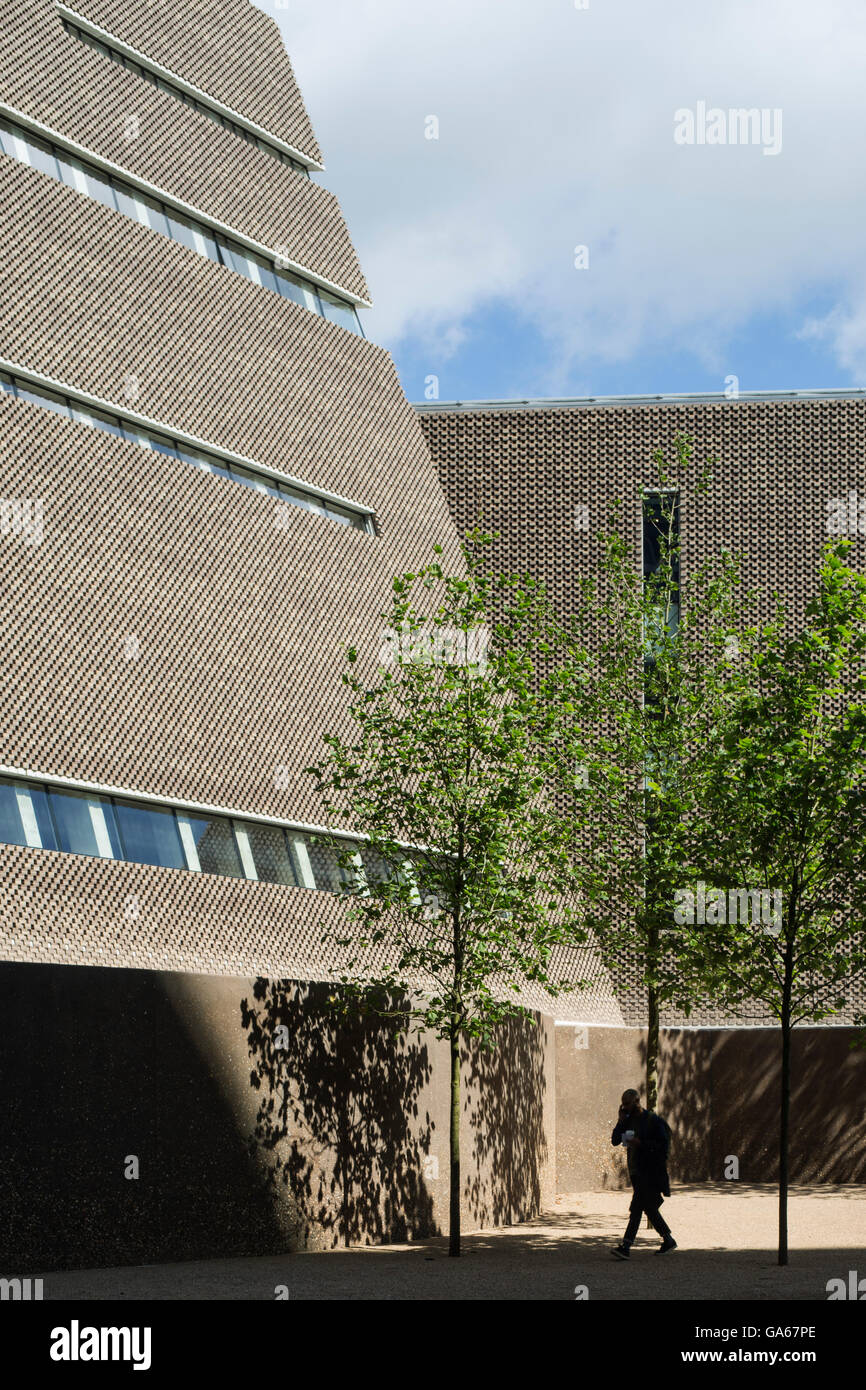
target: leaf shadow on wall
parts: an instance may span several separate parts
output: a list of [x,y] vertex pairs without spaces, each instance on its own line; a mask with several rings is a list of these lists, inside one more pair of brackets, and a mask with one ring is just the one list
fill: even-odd
[[[544,1113],[547,1084],[545,1070],[545,1038],[540,1024],[534,1025],[521,1018],[512,1018],[499,1026],[496,1050],[473,1048],[463,1054],[465,1085],[462,1113],[472,1140],[473,1163],[462,1165],[471,1175],[463,1180],[463,1196],[478,1226],[505,1225],[525,1220],[540,1211],[542,1197],[541,1173],[549,1157]],[[469,1144],[463,1144],[468,1157]]]
[[373,1015],[336,1008],[337,991],[334,985],[260,979],[255,981],[253,999],[240,1001],[251,1064],[250,1085],[261,1094],[250,1151],[262,1167],[292,1248],[326,1248],[347,1244],[401,1241],[436,1234],[432,1197],[424,1182],[424,1160],[430,1149],[434,1125],[422,1101],[433,1070],[426,1045],[402,1039]]

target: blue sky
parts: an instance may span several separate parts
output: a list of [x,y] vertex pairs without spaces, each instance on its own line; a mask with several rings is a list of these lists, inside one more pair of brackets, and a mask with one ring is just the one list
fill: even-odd
[[[571,0],[440,0],[431,8],[395,0],[290,0],[274,9],[325,155],[326,172],[318,177],[341,201],[376,304],[364,317],[369,336],[391,350],[409,399],[423,399],[425,378],[437,375],[441,400],[722,390],[731,374],[745,391],[866,385],[866,184],[859,173],[866,134],[866,9],[861,0],[660,0],[590,0],[580,8]],[[731,111],[755,111],[742,125]]]

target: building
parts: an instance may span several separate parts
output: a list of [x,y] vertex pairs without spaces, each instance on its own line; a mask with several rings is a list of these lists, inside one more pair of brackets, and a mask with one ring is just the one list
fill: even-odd
[[[0,512],[4,647],[0,776],[4,1094],[9,1120],[0,1139],[6,1263],[50,1267],[290,1247],[430,1229],[447,1205],[447,1096],[423,1048],[407,1081],[384,1041],[377,1052],[378,1113],[358,1118],[367,1034],[331,1033],[318,995],[337,967],[321,939],[341,918],[332,889],[336,867],[309,837],[323,819],[306,768],[321,752],[321,734],[339,724],[341,646],[351,635],[374,668],[382,642],[380,612],[392,577],[425,556],[432,528],[456,564],[458,537],[419,426],[386,352],[365,339],[359,318],[369,294],[336,198],[321,179],[322,156],[274,20],[242,0],[204,9],[188,0],[138,8],[113,0],[11,0],[3,6],[0,106],[3,302],[0,324]],[[275,1057],[261,1030],[277,1014],[293,1028],[287,1058]],[[257,978],[298,983],[253,994]],[[420,1101],[417,1125],[403,1114],[410,1098]],[[478,1161],[479,1193],[493,1163]]]
[[[204,8],[190,0],[135,7],[118,0],[6,0],[0,20],[0,266],[0,557],[4,653],[0,691],[0,1026],[5,1123],[0,1140],[1,1253],[8,1272],[288,1249],[426,1233],[447,1211],[447,1064],[435,1040],[404,1049],[370,1024],[335,1025],[326,1000],[341,963],[322,936],[340,922],[334,861],[313,842],[323,817],[308,775],[324,731],[341,727],[340,648],[350,634],[373,669],[382,643],[380,612],[393,575],[426,559],[432,535],[455,565],[467,506],[436,431],[453,429],[450,415],[419,417],[403,396],[390,357],[362,333],[367,287],[275,22],[244,0]],[[478,1142],[466,1141],[466,1219],[488,1223],[526,1216],[554,1189],[556,1075],[553,1018],[514,1030],[495,1058],[468,1057],[465,1090]],[[560,417],[544,413],[545,444],[531,478],[515,454],[524,523],[556,472]],[[577,1022],[625,1024],[611,982],[601,977]],[[862,406],[845,404],[821,418],[853,455]],[[619,1028],[611,1065],[634,1065],[640,1035]],[[558,565],[526,525],[515,549]],[[545,514],[559,525],[561,498],[549,498]],[[272,1039],[279,1024],[290,1039],[279,1056]]]
[[[709,491],[697,500],[686,486],[679,509],[682,568],[697,568],[724,546],[741,554],[744,588],[758,591],[760,618],[773,617],[773,590],[778,591],[793,622],[801,619],[824,542],[844,533],[856,544],[850,562],[866,571],[866,390],[831,391],[546,400],[424,402],[416,407],[448,500],[461,532],[479,523],[498,534],[493,561],[502,572],[527,571],[544,582],[561,613],[572,612],[578,582],[597,575],[611,503],[623,502],[637,569],[641,564],[642,510],[639,489],[656,483],[651,455],[661,447],[670,458],[676,432],[692,436],[696,463],[715,458]],[[777,1105],[778,1025],[755,1003],[734,1017],[709,1002],[687,1018],[670,1008],[663,1012],[661,1108],[679,1133],[698,1130],[690,1175],[723,1176],[725,1154],[745,1155],[751,1173],[772,1170],[775,1134],[761,1133],[760,1108]],[[559,1186],[570,1191],[598,1181],[598,1160],[587,1163],[587,1134],[593,1132],[595,1099],[631,1069],[640,1074],[633,1049],[646,1021],[645,994],[635,986],[635,972],[626,959],[620,976],[610,981],[615,1011],[592,1014],[579,994],[557,1002],[557,1149]],[[841,1010],[820,1027],[799,1027],[795,1034],[794,1169],[802,1176],[842,1179],[863,1175],[856,1093],[863,1057],[849,1051],[854,1019],[866,1012],[866,980],[859,980]],[[840,1123],[821,1106],[819,1097],[832,1098],[859,1136],[828,1149],[826,1135]],[[590,1030],[568,1024],[590,1022]]]

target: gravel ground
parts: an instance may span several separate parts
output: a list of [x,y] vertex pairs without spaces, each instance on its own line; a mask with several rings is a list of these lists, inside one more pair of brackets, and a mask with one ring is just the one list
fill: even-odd
[[658,1237],[643,1224],[628,1264],[614,1260],[610,1252],[624,1231],[630,1193],[605,1191],[562,1195],[551,1209],[529,1223],[464,1235],[464,1258],[448,1259],[446,1241],[440,1238],[406,1245],[359,1247],[323,1253],[241,1258],[100,1270],[45,1273],[44,1297],[55,1300],[271,1300],[278,1285],[286,1285],[293,1300],[572,1300],[577,1286],[585,1286],[591,1300],[826,1300],[829,1278],[866,1277],[866,1186],[794,1187],[789,1202],[790,1265],[781,1269],[776,1263],[777,1201],[773,1186],[728,1183],[677,1188],[662,1208],[680,1249],[657,1258]]

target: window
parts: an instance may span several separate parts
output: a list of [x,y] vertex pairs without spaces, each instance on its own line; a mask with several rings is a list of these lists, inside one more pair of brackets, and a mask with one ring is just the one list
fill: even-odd
[[[679,497],[673,491],[661,493],[649,493],[644,496],[642,511],[643,537],[642,549],[644,582],[648,592],[658,594],[660,624],[664,617],[661,606],[668,598],[668,630],[672,633],[677,630],[679,613]],[[666,581],[661,569],[666,547],[670,573],[670,596],[664,594]]]
[[208,817],[193,813],[185,813],[183,819],[189,830],[188,843],[194,847],[198,868],[201,872],[238,877],[244,876],[239,852],[231,824],[227,819]]
[[144,79],[164,93],[178,100],[238,137],[308,178],[310,174],[308,167],[284,151],[185,91],[181,86],[174,84],[64,18],[61,23],[68,34],[118,65],[123,67]]
[[105,412],[77,405],[71,398],[45,388],[32,386],[25,381],[5,373],[0,373],[0,385],[3,391],[18,398],[71,417],[75,421],[106,432],[218,476],[238,483],[269,496],[279,503],[288,502],[330,520],[373,534],[372,519],[365,513],[357,512],[300,490],[242,465],[231,464],[206,455],[166,436],[147,430]]
[[309,860],[317,887],[333,892],[339,892],[341,885],[347,878],[347,874],[338,863],[337,852],[330,846],[312,842],[307,847]]
[[0,786],[0,841],[38,848],[55,849],[57,845],[46,793],[42,788],[10,781],[1,781]]
[[[200,872],[337,893],[348,875],[337,863],[337,851],[316,837],[283,826],[160,805],[126,796],[106,795],[0,776],[0,843],[127,861],[192,872]],[[364,867],[371,880],[379,872],[372,858],[366,859],[363,848],[347,839],[336,841],[354,851],[359,868]]]
[[57,834],[57,848],[71,853],[108,858],[121,858],[113,807],[107,798],[73,791],[52,789],[50,793],[50,807]]
[[243,276],[268,292],[277,294],[364,337],[363,329],[354,305],[289,271],[278,270],[256,252],[224,237],[214,235],[207,227],[168,205],[64,151],[0,117],[0,151],[40,171],[188,249]]
[[159,809],[140,803],[118,801],[115,806],[117,821],[124,858],[131,861],[165,867],[186,868],[186,859],[174,811]]

